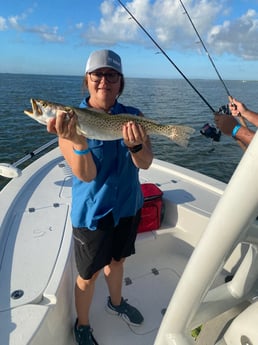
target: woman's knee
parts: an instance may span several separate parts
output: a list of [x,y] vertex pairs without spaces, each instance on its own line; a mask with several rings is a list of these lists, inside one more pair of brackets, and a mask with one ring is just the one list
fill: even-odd
[[94,274],[93,275],[90,279],[86,279],[82,278],[79,274],[76,281],[78,287],[82,290],[84,290],[93,285],[94,285],[97,278],[99,274],[99,271]]
[[112,266],[116,267],[123,266],[124,262],[125,262],[125,258],[123,258],[118,261],[114,259],[112,259],[112,260],[109,266],[113,267]]

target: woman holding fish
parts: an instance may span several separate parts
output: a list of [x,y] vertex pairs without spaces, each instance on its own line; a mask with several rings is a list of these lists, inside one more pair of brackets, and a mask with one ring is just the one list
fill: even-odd
[[[56,118],[48,122],[48,131],[58,134],[60,148],[73,173],[72,206],[71,216],[72,220],[76,262],[79,274],[77,278],[75,289],[75,301],[77,313],[77,318],[74,328],[76,342],[80,345],[92,345],[97,343],[93,336],[89,318],[89,312],[94,292],[94,286],[99,273],[103,268],[110,295],[108,298],[106,308],[108,312],[121,316],[128,324],[139,325],[143,322],[143,317],[137,309],[129,304],[122,296],[123,265],[125,258],[135,253],[134,245],[142,207],[143,201],[138,175],[139,169],[147,169],[152,163],[153,155],[149,138],[142,126],[132,121],[126,123],[123,127],[123,139],[104,141],[86,138],[77,132],[77,115],[59,110]],[[86,65],[85,83],[90,96],[82,101],[80,108],[92,108],[103,111],[113,116],[120,113],[128,113],[137,116],[143,116],[138,109],[122,105],[117,100],[124,88],[121,60],[117,54],[109,50],[102,50],[91,53]]]

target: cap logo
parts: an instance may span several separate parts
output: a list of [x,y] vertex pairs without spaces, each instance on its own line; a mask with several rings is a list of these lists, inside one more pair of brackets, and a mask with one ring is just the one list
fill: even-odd
[[108,60],[112,63],[120,67],[120,62],[110,57],[108,57]]

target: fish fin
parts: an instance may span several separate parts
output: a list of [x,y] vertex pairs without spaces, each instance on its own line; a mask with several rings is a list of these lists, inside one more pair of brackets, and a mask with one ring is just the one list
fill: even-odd
[[178,145],[183,147],[187,147],[189,142],[190,137],[195,131],[195,129],[191,127],[181,125],[177,126],[174,126],[174,128],[171,135],[168,137],[172,140]]

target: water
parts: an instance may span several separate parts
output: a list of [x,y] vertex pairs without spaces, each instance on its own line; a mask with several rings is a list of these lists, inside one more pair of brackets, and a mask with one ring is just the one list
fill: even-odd
[[[190,125],[195,128],[196,132],[193,136],[187,149],[179,147],[163,137],[152,137],[153,150],[157,158],[195,170],[225,182],[228,182],[242,156],[243,152],[233,139],[223,136],[219,143],[213,143],[200,134],[200,128],[207,122],[213,122],[213,114],[197,94],[184,80],[152,79],[141,79],[127,78],[124,92],[120,99],[121,103],[138,107],[147,117],[155,119],[163,123],[177,123]],[[23,110],[30,107],[29,98],[40,98],[69,105],[77,106],[83,97],[82,84],[82,77],[64,76],[54,76],[11,74],[0,74],[0,163],[12,163],[20,159],[27,153],[32,151],[51,140],[54,136],[46,132],[46,128],[23,114]],[[191,80],[192,83],[216,111],[222,105],[227,103],[227,95],[220,81],[214,80]],[[237,98],[243,101],[252,109],[258,109],[258,99],[257,94],[258,82],[226,81],[227,86],[232,94]],[[0,190],[7,183],[8,179],[0,177]]]

